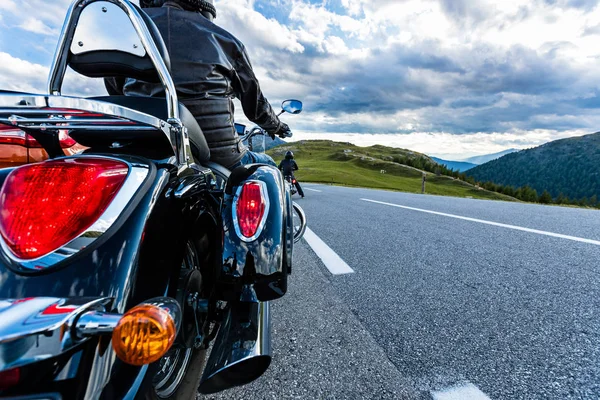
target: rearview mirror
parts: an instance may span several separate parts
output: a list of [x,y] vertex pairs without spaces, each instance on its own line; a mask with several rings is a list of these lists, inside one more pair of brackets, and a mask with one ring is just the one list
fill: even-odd
[[301,101],[297,100],[287,100],[282,103],[282,109],[286,112],[292,114],[298,114],[302,112],[303,104]]

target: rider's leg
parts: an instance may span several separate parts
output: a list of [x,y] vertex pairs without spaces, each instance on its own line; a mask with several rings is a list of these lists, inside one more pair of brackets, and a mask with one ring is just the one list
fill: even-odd
[[254,163],[258,163],[271,165],[277,167],[277,165],[273,159],[268,155],[264,153],[260,153],[252,152],[249,151],[254,160]]
[[268,155],[263,153],[259,153],[253,152],[248,150],[244,155],[240,161],[234,165],[229,167],[230,170],[232,170],[239,166],[257,163],[271,165],[277,167],[277,165],[273,159]]
[[295,181],[295,186],[298,192],[301,197],[304,197],[304,193],[297,179]]

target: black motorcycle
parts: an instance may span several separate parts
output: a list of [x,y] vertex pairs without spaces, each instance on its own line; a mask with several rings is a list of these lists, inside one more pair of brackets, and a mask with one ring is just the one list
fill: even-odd
[[291,175],[288,175],[284,176],[284,179],[288,185],[289,185],[291,194],[293,195],[297,193],[296,186],[295,188],[296,181],[295,177],[294,177]]
[[[269,302],[285,295],[292,261],[293,245],[303,230],[294,237],[294,204],[278,169],[257,163],[230,171],[209,161],[210,152],[199,126],[188,110],[179,103],[169,71],[168,53],[157,29],[143,11],[126,0],[75,0],[68,12],[50,74],[48,95],[0,91],[0,122],[4,129],[31,135],[44,147],[51,159],[17,168],[0,170],[0,398],[41,399],[76,399],[193,398],[197,392],[213,393],[253,381],[265,372],[271,361]],[[125,76],[149,82],[161,82],[165,90],[165,99],[116,96],[81,98],[60,95],[66,67],[90,78]],[[65,157],[59,141],[66,134],[88,148],[83,154]],[[299,102],[286,102],[282,108],[296,114]]]

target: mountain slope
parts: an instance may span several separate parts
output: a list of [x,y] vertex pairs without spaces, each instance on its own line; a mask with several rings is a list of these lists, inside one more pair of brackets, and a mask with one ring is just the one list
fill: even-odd
[[518,149],[509,149],[496,153],[471,157],[461,161],[477,165],[480,165],[499,158],[505,155],[520,151]]
[[447,168],[452,169],[456,171],[463,172],[477,166],[477,164],[467,162],[455,161],[451,161],[442,159],[435,157],[431,157],[435,162],[441,165],[445,165]]
[[[417,193],[421,192],[423,169],[436,170],[437,164],[425,155],[407,150],[378,145],[367,147],[359,147],[351,144],[322,140],[294,142],[272,148],[268,152],[278,163],[288,150],[293,150],[299,169],[296,175],[300,182],[305,181],[338,184],[352,186],[378,188]],[[426,193],[451,196],[514,201],[514,198],[482,189],[463,181],[447,176],[426,171]]]
[[517,187],[528,185],[541,193],[547,189],[554,198],[562,194],[572,199],[580,199],[584,197],[600,196],[600,172],[598,171],[600,163],[600,132],[593,134],[550,142],[536,148],[512,153],[469,170],[468,175],[482,182],[491,181],[497,184],[508,185]]

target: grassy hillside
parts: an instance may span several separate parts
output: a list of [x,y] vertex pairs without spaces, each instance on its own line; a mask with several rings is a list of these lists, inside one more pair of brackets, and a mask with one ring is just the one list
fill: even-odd
[[546,189],[554,199],[565,195],[571,199],[587,199],[594,199],[595,204],[600,196],[600,174],[597,169],[600,162],[600,132],[589,135],[554,141],[535,148],[510,154],[469,170],[467,174],[480,182],[490,181],[501,185],[517,187],[528,186],[540,193]]
[[[422,154],[402,149],[391,148],[383,146],[359,147],[352,144],[318,140],[320,141],[304,141],[287,144],[270,149],[268,153],[278,162],[283,158],[287,150],[292,150],[300,169],[297,173],[298,180],[304,181],[393,190],[417,193],[421,192],[422,171],[394,161],[416,160],[420,158],[432,162],[430,158]],[[467,183],[446,176],[427,173],[426,193],[430,194],[488,199],[514,200],[513,198],[500,194],[479,189]],[[381,171],[385,169],[386,173],[382,175]]]

